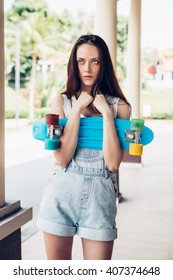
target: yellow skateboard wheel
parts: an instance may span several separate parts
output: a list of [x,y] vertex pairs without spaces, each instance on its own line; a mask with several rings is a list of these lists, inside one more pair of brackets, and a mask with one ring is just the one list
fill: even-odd
[[141,144],[131,143],[129,147],[129,154],[132,155],[137,156],[141,156],[143,152],[143,145]]

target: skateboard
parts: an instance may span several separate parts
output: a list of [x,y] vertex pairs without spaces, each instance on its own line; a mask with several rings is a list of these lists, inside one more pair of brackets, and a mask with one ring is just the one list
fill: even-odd
[[[148,144],[153,141],[154,135],[152,131],[149,127],[144,125],[144,120],[140,119],[125,120],[123,119],[114,118],[114,122],[120,143],[122,150],[129,150],[129,154],[138,156],[142,155],[143,150],[143,146]],[[45,119],[35,120],[32,127],[32,132],[35,139],[44,141],[45,145],[45,149],[50,150],[57,150],[59,146],[59,140],[63,132],[63,130],[68,120],[67,118],[60,119],[58,115],[52,114],[47,114]],[[80,124],[78,136],[77,148],[85,148],[101,150],[102,149],[103,131],[103,117],[86,117],[80,119]]]

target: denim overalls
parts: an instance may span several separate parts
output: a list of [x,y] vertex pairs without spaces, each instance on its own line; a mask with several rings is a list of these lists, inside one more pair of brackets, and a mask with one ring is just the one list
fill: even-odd
[[[103,156],[102,151],[89,149],[77,149],[74,156],[69,164],[65,169],[56,164],[54,165],[48,185],[44,191],[37,223],[38,226],[42,231],[61,236],[72,236],[76,234],[83,238],[100,241],[110,241],[116,239],[117,235],[116,222],[115,224],[116,210],[116,201],[117,193],[116,188],[117,184],[116,179],[116,173],[111,173],[106,166]],[[71,106],[66,97],[64,97],[64,110],[67,117]]]

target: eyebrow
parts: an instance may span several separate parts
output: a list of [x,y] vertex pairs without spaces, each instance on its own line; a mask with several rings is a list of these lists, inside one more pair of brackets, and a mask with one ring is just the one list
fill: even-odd
[[[99,60],[101,58],[98,57],[94,57],[96,58],[91,58],[91,60],[97,60],[95,59]],[[78,57],[77,58],[77,59],[81,59],[84,60],[86,58]]]

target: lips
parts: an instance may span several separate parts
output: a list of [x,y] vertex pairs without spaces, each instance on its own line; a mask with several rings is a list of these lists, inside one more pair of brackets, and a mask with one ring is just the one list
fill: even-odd
[[93,77],[91,76],[83,76],[84,79],[91,79]]

